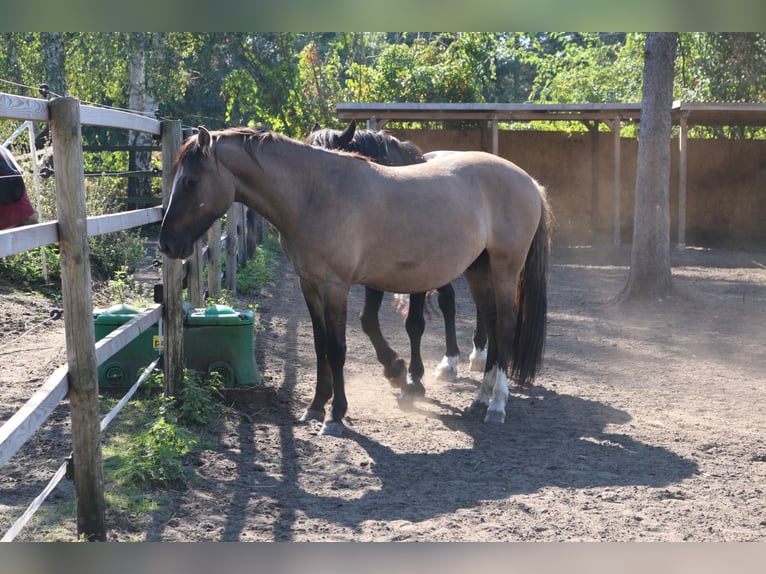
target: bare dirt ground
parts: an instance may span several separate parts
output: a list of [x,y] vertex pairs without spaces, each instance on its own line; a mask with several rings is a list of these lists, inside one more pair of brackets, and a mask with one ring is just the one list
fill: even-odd
[[[256,297],[263,329],[256,336],[256,359],[275,396],[272,402],[240,409],[220,425],[216,447],[202,452],[192,462],[194,477],[183,490],[154,493],[168,503],[161,513],[133,518],[108,511],[109,540],[194,541],[766,541],[766,355],[766,252],[690,249],[672,255],[678,297],[649,308],[627,310],[604,304],[625,285],[629,248],[554,247],[545,365],[533,388],[512,390],[504,426],[487,425],[463,414],[477,391],[478,377],[467,368],[474,311],[464,280],[457,281],[461,375],[456,382],[436,382],[431,374],[443,353],[443,327],[440,316],[430,320],[423,343],[428,396],[409,411],[400,409],[356,317],[362,306],[363,289],[352,288],[348,325],[347,389],[349,404],[346,434],[340,438],[318,435],[319,424],[296,422],[313,392],[315,362],[310,324],[294,273],[281,261],[277,281]],[[0,389],[0,421],[6,421],[64,358],[63,325],[53,321],[18,339],[31,325],[47,317],[50,304],[21,292],[2,293],[3,350]],[[43,487],[67,452],[67,412],[64,404],[31,443],[0,470],[0,526],[3,533]],[[409,348],[401,317],[385,304],[381,316],[384,332],[403,353]],[[72,485],[64,482],[52,495],[54,501],[72,499]],[[31,526],[18,539],[42,540],[51,534]],[[71,516],[63,516],[63,530],[75,531]]]

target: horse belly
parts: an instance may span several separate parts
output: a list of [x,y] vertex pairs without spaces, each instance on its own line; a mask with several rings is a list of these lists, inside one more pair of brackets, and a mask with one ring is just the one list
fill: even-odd
[[371,258],[359,269],[353,282],[383,291],[401,293],[416,293],[423,292],[441,287],[449,283],[465,271],[481,252],[481,248],[459,253],[432,254],[428,256],[413,256],[414,254],[398,254],[402,256],[391,258]]

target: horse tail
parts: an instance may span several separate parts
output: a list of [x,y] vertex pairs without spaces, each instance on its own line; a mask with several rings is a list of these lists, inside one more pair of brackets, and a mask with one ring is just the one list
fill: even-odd
[[547,327],[547,290],[549,273],[551,213],[543,188],[538,186],[541,194],[541,216],[521,273],[517,289],[516,306],[516,325],[512,350],[511,365],[511,376],[516,378],[520,385],[532,384],[542,363]]

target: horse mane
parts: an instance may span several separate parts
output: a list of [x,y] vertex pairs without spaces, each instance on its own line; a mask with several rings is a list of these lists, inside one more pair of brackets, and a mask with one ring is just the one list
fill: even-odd
[[364,156],[379,164],[391,166],[398,165],[408,165],[416,163],[422,163],[426,161],[420,148],[415,144],[409,141],[402,141],[384,131],[379,131],[364,129],[356,130],[350,143],[343,147],[339,147],[338,138],[342,132],[327,128],[317,130],[311,133],[307,140],[312,145],[326,149],[340,149],[350,152],[355,152]]
[[[305,147],[314,150],[318,149],[303,142],[263,127],[250,127],[241,126],[226,128],[222,130],[212,131],[211,135],[214,142],[224,138],[240,138],[243,145],[250,155],[253,155],[253,148],[263,142],[273,142],[300,147]],[[177,164],[185,157],[202,153],[197,138],[188,138],[182,145],[178,155]],[[370,161],[369,156],[350,150],[346,151],[337,149],[321,149],[321,151],[355,158]]]
[[400,140],[386,132],[363,129],[356,131],[348,151],[355,151],[364,155],[383,165],[406,165],[425,162],[422,151],[412,142]]

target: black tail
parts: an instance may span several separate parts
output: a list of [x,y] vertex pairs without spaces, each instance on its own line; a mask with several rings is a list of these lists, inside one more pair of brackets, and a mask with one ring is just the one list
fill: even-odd
[[517,291],[517,312],[516,325],[511,362],[511,376],[517,379],[519,385],[527,385],[533,382],[542,363],[547,327],[547,291],[549,270],[551,213],[543,190],[541,190],[542,210],[539,224],[527,255],[524,267],[521,274]]

